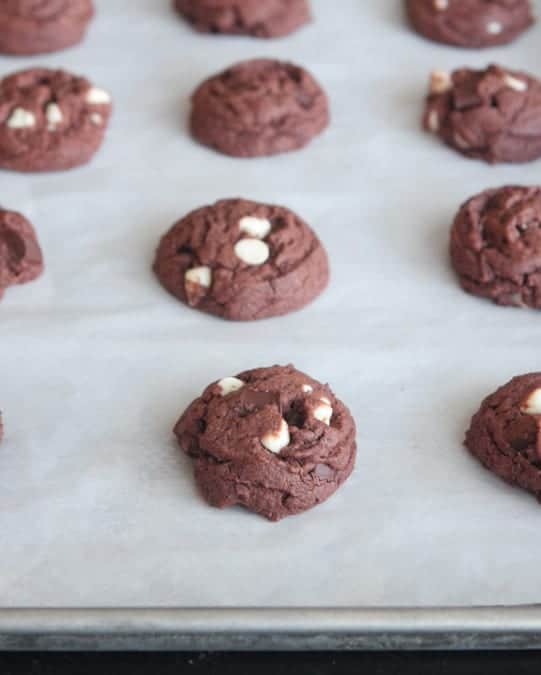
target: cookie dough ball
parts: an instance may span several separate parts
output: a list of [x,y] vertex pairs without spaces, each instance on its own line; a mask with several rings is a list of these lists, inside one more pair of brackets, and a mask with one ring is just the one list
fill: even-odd
[[524,72],[512,71],[493,64],[484,70],[459,69],[450,74],[445,71],[434,71],[431,76],[430,91],[427,99],[423,123],[425,129],[437,135],[448,145],[465,156],[483,160],[490,163],[509,162],[528,162],[541,156],[541,82]]
[[293,64],[267,59],[258,59],[240,63],[204,82],[192,96],[191,133],[198,141],[225,154],[238,157],[254,157],[277,154],[302,148],[327,127],[329,120],[329,110],[327,97],[321,87],[307,71]]
[[0,207],[0,297],[2,296],[5,288],[12,285],[25,283],[34,280],[43,272],[43,258],[34,229],[28,220],[19,213],[6,210]]
[[310,20],[310,12],[307,0],[174,0],[174,5],[178,12],[197,30],[210,33],[248,35],[261,38],[270,38],[283,36],[293,32]]
[[473,418],[466,436],[465,444],[469,451],[482,462],[485,467],[509,483],[523,488],[535,494],[541,500],[541,373],[532,373],[516,377],[484,400],[480,409]]
[[176,223],[162,239],[156,254],[154,270],[163,286],[180,300],[194,308],[231,320],[252,320],[282,315],[301,308],[318,296],[328,284],[329,272],[327,255],[317,236],[303,220],[287,208],[262,204],[241,199],[228,199],[193,211]]
[[454,221],[451,233],[451,260],[462,287],[469,293],[488,298],[501,305],[526,306],[541,309],[541,187],[508,186],[485,191],[467,201],[460,209]]
[[406,10],[411,24],[418,33],[433,41],[469,48],[484,48],[509,43],[530,26],[534,22],[530,0],[406,0]]
[[352,472],[356,455],[355,424],[350,412],[328,387],[289,366],[272,366],[248,371],[212,384],[188,408],[177,423],[174,431],[181,447],[194,459],[196,481],[209,505],[222,508],[239,504],[273,521],[308,510],[330,497]]
[[88,24],[94,13],[92,0],[0,0],[0,53],[27,55],[50,52],[61,50],[76,44],[82,40]]
[[111,97],[107,92],[92,85],[87,79],[73,75],[64,71],[36,68],[18,72],[0,81],[0,167],[23,172],[37,172],[69,169],[87,163],[102,144],[111,111]]

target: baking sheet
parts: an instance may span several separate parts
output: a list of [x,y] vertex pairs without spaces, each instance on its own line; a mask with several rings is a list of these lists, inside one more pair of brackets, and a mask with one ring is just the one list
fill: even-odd
[[[512,46],[478,53],[429,44],[406,29],[398,0],[313,0],[314,25],[284,40],[268,41],[197,35],[176,19],[166,0],[97,0],[98,16],[83,47],[37,59],[0,58],[0,76],[29,65],[63,66],[86,75],[114,93],[115,111],[107,141],[91,165],[68,173],[29,176],[1,173],[0,201],[34,220],[48,267],[38,282],[8,290],[0,306],[0,395],[7,433],[0,451],[0,607],[83,607],[472,606],[541,602],[539,575],[541,510],[534,499],[499,482],[467,456],[461,445],[463,433],[481,398],[513,375],[541,368],[539,317],[532,311],[500,308],[461,293],[449,268],[446,251],[449,225],[460,202],[485,187],[539,181],[540,164],[492,167],[459,157],[419,130],[419,118],[429,70],[495,62],[536,72],[540,26]],[[306,514],[273,525],[240,509],[218,511],[207,507],[195,491],[190,462],[178,452],[170,430],[182,410],[211,381],[251,367],[289,362],[330,384],[351,409],[358,423],[359,458],[356,472],[332,500]],[[332,267],[332,286],[316,303],[295,315],[251,324],[230,324],[184,308],[162,290],[150,270],[157,239],[179,216],[196,207],[232,195],[288,205],[310,222],[328,248]],[[202,79],[236,61],[257,56],[288,58],[309,68],[326,88],[332,101],[333,126],[303,152],[255,160],[234,160],[197,146],[185,131],[189,94]]]

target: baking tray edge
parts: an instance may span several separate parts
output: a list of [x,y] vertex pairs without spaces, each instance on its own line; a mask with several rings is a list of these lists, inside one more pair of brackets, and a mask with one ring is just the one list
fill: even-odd
[[0,650],[88,650],[92,651],[153,650],[255,651],[260,650],[362,650],[529,649],[541,648],[541,605],[514,607],[398,609],[157,609],[0,609]]

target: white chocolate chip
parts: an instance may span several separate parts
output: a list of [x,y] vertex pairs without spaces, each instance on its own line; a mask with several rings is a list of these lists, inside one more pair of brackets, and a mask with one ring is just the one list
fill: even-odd
[[439,131],[440,125],[439,119],[439,115],[437,110],[433,110],[429,113],[427,122],[429,130],[433,133],[437,133]]
[[467,149],[470,147],[468,141],[461,136],[460,134],[456,133],[454,135],[454,141],[459,148],[463,149]]
[[244,216],[239,222],[239,227],[241,231],[254,238],[259,239],[263,239],[268,236],[272,228],[272,224],[269,220],[252,216]]
[[320,398],[321,403],[314,410],[314,417],[318,420],[329,426],[332,418],[333,413],[333,409],[328,398]]
[[36,122],[35,115],[31,112],[19,107],[14,110],[10,116],[7,121],[7,126],[12,129],[20,129],[31,128],[35,126]]
[[528,397],[524,402],[521,408],[521,411],[526,414],[536,416],[541,414],[541,387],[531,392]]
[[448,71],[440,70],[433,70],[430,76],[430,94],[439,94],[444,93],[450,90],[452,86],[452,82],[451,75]]
[[101,114],[95,112],[90,114],[90,121],[96,126],[101,126],[103,122],[103,118]]
[[275,431],[267,433],[261,438],[261,442],[264,447],[271,452],[278,454],[281,450],[289,445],[290,441],[289,427],[286,421],[282,418],[279,429]]
[[245,386],[245,383],[241,380],[237,378],[233,377],[227,377],[218,382],[218,385],[221,391],[221,396],[226,396],[229,394],[239,390]]
[[503,29],[503,27],[501,23],[497,21],[492,21],[487,24],[486,29],[489,34],[493,35],[497,35],[501,33]]
[[234,248],[236,256],[246,264],[256,266],[261,265],[267,261],[270,255],[270,250],[268,245],[259,239],[249,238],[239,240]]
[[111,102],[111,97],[109,93],[103,89],[95,87],[91,87],[87,92],[86,97],[86,103],[93,105],[107,104]]
[[45,115],[48,123],[48,129],[52,131],[63,121],[63,115],[61,110],[58,104],[54,103],[49,103],[46,107],[45,111]]
[[448,0],[434,0],[434,6],[436,10],[441,11],[448,9]]
[[305,393],[311,393],[313,392],[313,388],[311,385],[305,384],[302,387],[302,391]]
[[516,91],[523,92],[528,89],[528,84],[522,80],[508,74],[506,74],[503,78],[505,85]]
[[205,288],[210,288],[212,281],[212,272],[210,268],[206,266],[201,266],[199,267],[193,268],[186,271],[185,276],[185,283],[191,283],[196,284]]

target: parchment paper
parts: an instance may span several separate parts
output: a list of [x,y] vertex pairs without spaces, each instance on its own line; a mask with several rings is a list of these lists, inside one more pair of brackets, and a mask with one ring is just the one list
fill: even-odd
[[[492,167],[460,157],[420,130],[419,121],[429,70],[495,62],[539,74],[539,25],[512,46],[486,51],[463,51],[431,44],[407,30],[398,0],[313,0],[315,23],[287,39],[271,41],[198,35],[176,18],[166,0],[97,0],[98,15],[82,47],[38,59],[0,58],[0,74],[41,63],[83,73],[114,93],[115,111],[107,141],[93,163],[79,170],[51,175],[0,174],[0,202],[29,216],[36,225],[46,258],[47,272],[35,283],[8,290],[0,305],[0,394],[7,435],[0,448],[0,606],[348,606],[512,604],[540,602],[541,508],[533,498],[498,481],[467,455],[461,444],[465,428],[482,398],[513,375],[541,368],[539,315],[532,311],[500,308],[459,291],[447,260],[449,224],[462,200],[491,185],[540,182],[540,164]],[[221,512],[207,507],[195,489],[190,462],[178,451],[170,430],[182,410],[211,381],[251,367],[290,362],[328,383],[351,408],[358,424],[359,457],[355,474],[332,500],[304,515],[273,525],[238,508]],[[328,248],[333,271],[331,288],[312,307],[288,317],[250,324],[227,323],[189,310],[167,295],[154,279],[150,266],[159,236],[186,211],[231,195],[289,205],[312,224]],[[257,160],[234,160],[195,145],[186,131],[189,94],[202,79],[239,60],[264,55],[288,58],[309,68],[329,91],[334,119],[328,132],[302,152]]]

